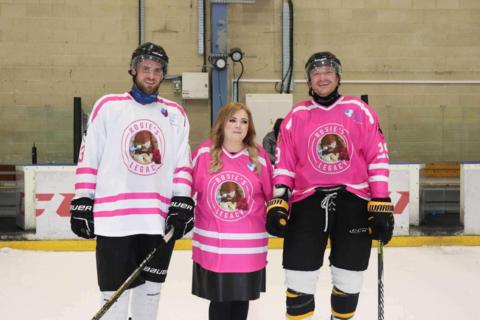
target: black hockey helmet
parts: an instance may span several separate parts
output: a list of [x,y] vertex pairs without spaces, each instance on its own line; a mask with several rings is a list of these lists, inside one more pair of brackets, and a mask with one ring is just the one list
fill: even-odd
[[341,62],[333,53],[326,51],[323,52],[318,52],[313,54],[307,61],[305,65],[305,69],[308,81],[310,84],[310,73],[313,69],[324,66],[329,66],[334,68],[338,77],[341,78]]
[[167,74],[167,70],[169,58],[168,57],[165,50],[162,47],[150,42],[147,42],[140,45],[133,53],[131,59],[129,74],[133,75],[132,72],[139,62],[146,60],[152,60],[162,63],[164,76]]

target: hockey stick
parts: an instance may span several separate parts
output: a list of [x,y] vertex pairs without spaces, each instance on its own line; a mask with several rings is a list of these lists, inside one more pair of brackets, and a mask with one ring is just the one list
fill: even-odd
[[383,275],[383,243],[380,239],[378,242],[378,320],[384,320],[384,296]]
[[[140,264],[124,282],[113,294],[93,317],[92,320],[100,320],[103,316],[111,307],[118,299],[121,295],[133,282],[140,274],[146,264],[150,261],[157,251],[157,248],[155,247]],[[174,232],[174,228],[172,227],[169,232],[165,235],[163,240],[168,243],[172,237]]]

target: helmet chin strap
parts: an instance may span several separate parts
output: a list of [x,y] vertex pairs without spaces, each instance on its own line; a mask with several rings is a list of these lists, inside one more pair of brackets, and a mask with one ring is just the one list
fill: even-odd
[[323,97],[320,96],[315,93],[310,87],[309,91],[309,95],[312,96],[315,102],[323,106],[329,107],[330,106],[336,102],[340,96],[338,92],[338,85],[333,92],[327,96]]
[[137,87],[135,83],[133,83],[130,93],[135,100],[139,103],[143,105],[149,104],[155,102],[157,99],[158,94],[157,93],[150,95],[149,95],[145,93]]

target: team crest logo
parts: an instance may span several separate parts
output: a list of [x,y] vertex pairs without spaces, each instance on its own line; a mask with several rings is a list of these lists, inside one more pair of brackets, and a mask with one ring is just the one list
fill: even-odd
[[317,171],[328,174],[333,174],[345,171],[350,165],[350,161],[353,150],[348,150],[353,148],[349,142],[349,132],[342,126],[338,124],[327,124],[316,129],[309,138],[309,151],[308,158],[311,164]]
[[130,172],[141,175],[151,175],[156,173],[163,164],[162,156],[164,155],[165,146],[165,142],[163,134],[157,124],[149,120],[138,120],[129,125],[124,132],[122,139],[122,153],[124,162]]
[[362,123],[363,122],[358,112],[356,112],[351,109],[346,109],[344,113],[347,117],[352,118],[355,122],[360,123]]
[[354,113],[352,109],[346,109],[348,110],[344,110],[346,111],[344,112],[347,117],[352,117],[353,113]]
[[237,221],[242,219],[248,215],[252,206],[252,184],[247,178],[240,174],[233,172],[223,172],[211,177],[207,190],[211,190],[208,199],[208,206],[217,218],[224,221]]

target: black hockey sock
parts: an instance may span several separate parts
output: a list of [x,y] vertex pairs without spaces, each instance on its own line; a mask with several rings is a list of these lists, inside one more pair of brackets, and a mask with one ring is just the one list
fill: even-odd
[[332,290],[331,297],[332,319],[351,319],[354,315],[358,302],[359,297],[359,293],[352,294],[344,292],[333,286]]
[[295,291],[291,289],[287,289],[286,295],[287,295],[286,301],[287,311],[287,318],[292,319],[305,319],[310,317],[313,315],[315,307],[314,295],[310,294],[307,294]]

